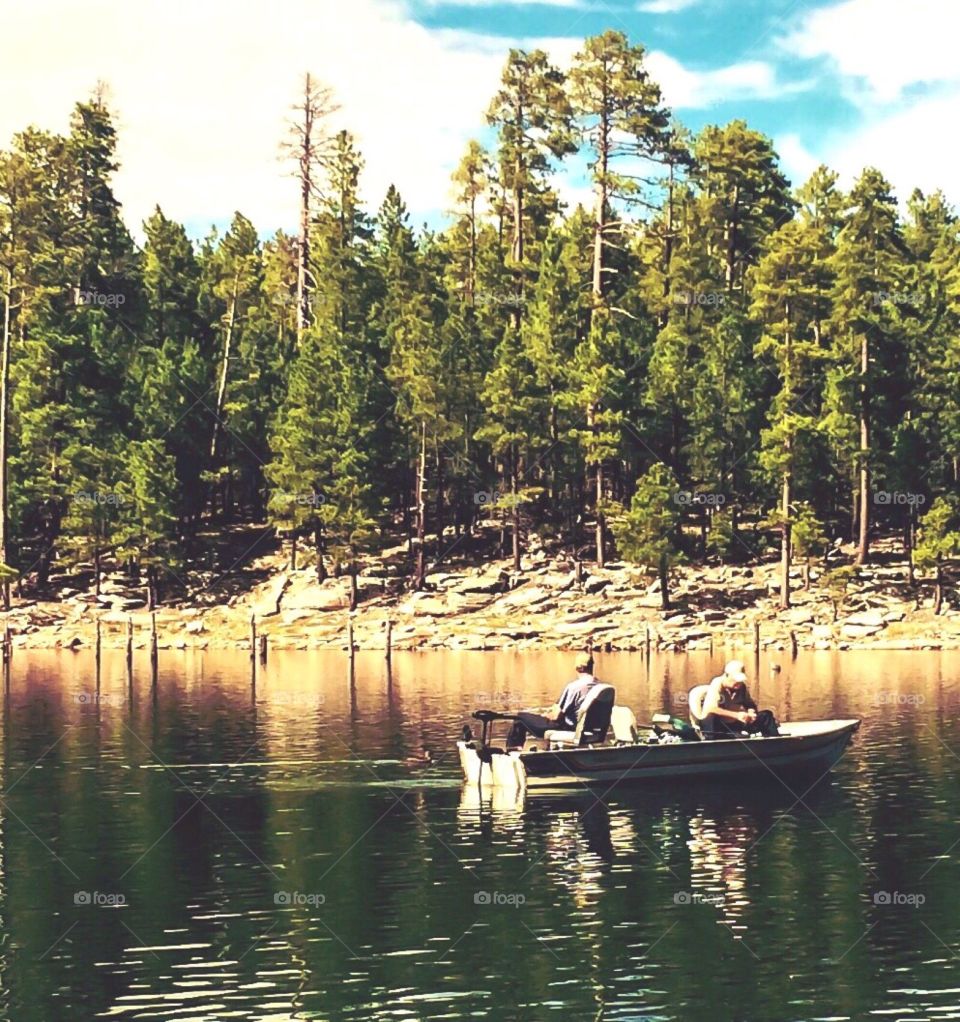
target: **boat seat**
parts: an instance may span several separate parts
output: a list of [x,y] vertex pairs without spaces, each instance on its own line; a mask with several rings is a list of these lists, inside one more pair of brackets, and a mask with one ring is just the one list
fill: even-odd
[[703,707],[704,701],[710,686],[707,684],[700,684],[689,690],[688,697],[688,702],[689,714],[692,725],[699,731],[701,725],[703,720]]
[[636,716],[630,708],[624,705],[616,705],[612,708],[611,719],[611,727],[613,731],[614,740],[618,743],[633,744],[637,741],[638,733]]
[[577,747],[604,742],[610,727],[616,692],[613,686],[601,684],[590,690],[581,707],[576,730],[551,729],[544,732],[544,739],[552,744]]

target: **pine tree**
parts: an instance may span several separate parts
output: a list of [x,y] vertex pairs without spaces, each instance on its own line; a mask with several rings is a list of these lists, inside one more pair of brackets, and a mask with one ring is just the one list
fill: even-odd
[[488,122],[497,128],[499,144],[498,157],[503,188],[511,200],[512,234],[509,265],[515,277],[514,327],[519,328],[525,279],[529,272],[528,240],[539,222],[541,233],[545,231],[549,214],[556,209],[556,201],[543,180],[551,157],[559,158],[573,151],[572,115],[562,73],[549,63],[547,56],[542,50],[524,51],[512,48],[502,75],[501,87],[490,106],[487,116]]
[[538,383],[535,370],[517,332],[508,327],[496,352],[494,367],[486,378],[482,394],[482,400],[486,415],[484,423],[477,431],[476,438],[489,444],[494,454],[501,461],[507,486],[498,496],[495,509],[501,512],[508,512],[511,523],[513,567],[520,572],[522,544],[521,540],[522,506],[536,496],[537,489],[522,485],[525,468],[533,462],[545,443],[543,426],[547,403],[543,387]]
[[856,450],[858,544],[857,564],[865,563],[869,555],[871,520],[871,480],[876,460],[874,433],[882,421],[881,411],[895,396],[883,384],[881,366],[893,367],[904,360],[904,310],[897,299],[904,293],[906,252],[895,199],[888,183],[877,170],[867,169],[854,186],[832,263],[836,276],[831,327],[834,343],[832,385],[828,390],[832,415],[827,424],[836,433],[847,432],[846,444],[851,445],[850,426],[855,420],[857,429]]
[[615,507],[611,519],[611,526],[621,555],[628,560],[646,567],[659,577],[663,611],[670,609],[669,582],[670,566],[681,561],[681,553],[676,544],[676,537],[679,520],[677,499],[678,489],[676,478],[665,464],[657,462],[638,480],[629,508]]
[[939,615],[942,608],[945,581],[944,560],[960,555],[960,506],[955,495],[948,497],[937,497],[921,521],[914,557],[917,567],[923,570],[933,569],[935,573],[935,590],[934,613]]
[[608,289],[608,278],[613,268],[609,265],[607,248],[623,248],[623,224],[616,211],[617,205],[631,206],[643,202],[642,179],[638,172],[641,161],[661,160],[668,143],[669,116],[662,106],[660,89],[650,77],[644,63],[645,51],[642,46],[631,46],[623,33],[609,30],[601,35],[588,38],[575,56],[569,79],[572,108],[582,137],[589,147],[589,165],[596,193],[594,224],[594,248],[592,291],[597,300],[602,300]]
[[822,243],[817,227],[795,220],[783,226],[768,239],[766,250],[754,276],[752,313],[763,323],[763,333],[753,352],[759,360],[772,360],[779,387],[769,411],[770,427],[763,432],[762,464],[767,471],[780,478],[781,494],[779,513],[776,517],[781,533],[780,608],[790,607],[791,530],[793,521],[798,448],[819,425],[816,377],[826,353],[817,334],[816,325],[825,313],[820,303],[822,292],[819,259]]

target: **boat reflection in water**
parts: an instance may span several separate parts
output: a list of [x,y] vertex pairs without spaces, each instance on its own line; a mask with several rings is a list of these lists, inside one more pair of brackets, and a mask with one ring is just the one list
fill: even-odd
[[709,781],[679,791],[667,784],[655,791],[624,787],[601,798],[589,789],[527,792],[523,789],[466,784],[462,787],[457,819],[462,832],[502,846],[505,840],[525,865],[520,871],[524,883],[547,878],[579,909],[593,909],[606,896],[613,895],[621,872],[634,874],[638,860],[646,864],[647,874],[667,897],[657,910],[668,913],[690,911],[709,914],[749,951],[747,918],[759,897],[760,879],[751,875],[751,852],[769,833],[791,839],[785,831],[804,826],[813,818],[850,808],[844,793],[829,775],[801,794],[773,778],[731,788],[729,781]]
[[514,838],[521,849],[532,830],[539,833],[537,866],[541,861],[548,876],[569,895],[576,907],[586,907],[603,893],[601,882],[617,859],[631,859],[637,852],[635,825],[629,813],[611,811],[606,802],[588,791],[538,795],[529,799],[524,789],[463,785],[457,819],[465,830],[479,830],[485,837]]
[[759,836],[758,828],[750,818],[742,813],[729,817],[713,816],[701,811],[689,820],[690,837],[687,843],[690,853],[691,889],[689,893],[689,901],[716,905],[720,919],[737,937],[745,928],[741,921],[750,904],[747,870],[747,853]]

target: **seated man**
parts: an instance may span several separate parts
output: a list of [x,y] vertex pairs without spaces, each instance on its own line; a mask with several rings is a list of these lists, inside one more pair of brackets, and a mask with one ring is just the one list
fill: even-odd
[[723,674],[712,679],[703,701],[701,729],[705,738],[721,738],[738,737],[745,733],[771,737],[779,735],[778,724],[772,712],[768,710],[759,711],[746,686],[746,676],[743,663],[739,661],[731,661],[726,664]]
[[558,701],[543,714],[533,711],[523,711],[517,714],[517,719],[507,738],[507,746],[513,748],[522,746],[528,732],[539,738],[543,737],[545,731],[554,729],[573,730],[577,727],[579,712],[589,691],[602,683],[593,676],[594,662],[591,654],[585,652],[577,655],[575,662],[576,678],[566,685]]

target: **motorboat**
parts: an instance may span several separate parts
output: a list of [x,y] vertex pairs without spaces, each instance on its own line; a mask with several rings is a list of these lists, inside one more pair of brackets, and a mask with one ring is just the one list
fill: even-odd
[[614,784],[669,778],[713,777],[748,773],[779,776],[796,772],[827,772],[838,761],[861,724],[857,718],[781,722],[778,736],[743,735],[710,740],[702,737],[694,719],[690,726],[665,716],[656,716],[648,730],[637,730],[635,717],[628,707],[616,706],[613,686],[601,685],[592,690],[582,707],[574,730],[546,730],[541,738],[525,741],[521,747],[513,747],[493,736],[499,721],[515,722],[519,716],[483,709],[473,712],[483,731],[476,738],[468,724],[457,746],[464,777],[468,784],[510,788],[566,788],[572,786]]

